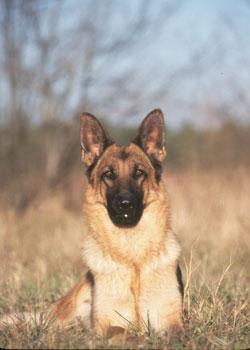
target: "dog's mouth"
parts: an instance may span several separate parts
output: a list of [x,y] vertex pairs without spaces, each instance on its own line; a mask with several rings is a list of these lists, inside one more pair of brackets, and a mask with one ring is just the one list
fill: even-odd
[[121,227],[126,227],[128,228],[137,225],[141,218],[143,213],[143,206],[142,195],[138,195],[136,196],[129,193],[124,194],[119,194],[115,196],[108,197],[107,209],[110,218],[115,225]]
[[138,211],[135,213],[126,212],[122,213],[114,213],[110,210],[108,209],[109,216],[113,223],[118,226],[121,227],[127,227],[127,228],[136,226],[140,220],[142,215],[142,209],[139,213]]

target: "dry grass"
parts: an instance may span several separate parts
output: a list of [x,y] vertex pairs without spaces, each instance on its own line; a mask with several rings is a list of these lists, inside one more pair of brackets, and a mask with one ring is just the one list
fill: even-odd
[[[238,169],[237,171],[219,172],[204,174],[193,171],[176,174],[167,174],[169,191],[172,199],[173,219],[173,226],[179,237],[183,247],[183,253],[181,261],[185,282],[184,314],[185,334],[182,339],[173,339],[166,348],[166,341],[151,333],[143,343],[139,338],[132,341],[120,344],[120,348],[150,348],[199,349],[245,349],[250,346],[250,314],[249,303],[250,249],[250,171],[246,169]],[[80,215],[68,211],[63,205],[64,199],[59,195],[54,195],[33,206],[24,216],[18,217],[10,211],[0,214],[0,284],[1,288],[0,303],[0,316],[6,312],[29,311],[42,309],[62,295],[76,282],[83,273],[80,246],[83,235]],[[15,348],[106,348],[116,347],[106,339],[92,339],[90,334],[82,329],[81,325],[65,331],[50,331],[45,324],[29,325],[20,324],[16,327],[9,327],[0,333],[0,347]]]

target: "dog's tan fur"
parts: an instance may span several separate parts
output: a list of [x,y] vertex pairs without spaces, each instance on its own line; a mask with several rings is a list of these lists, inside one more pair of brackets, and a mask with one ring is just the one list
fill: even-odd
[[[179,245],[171,229],[170,218],[169,197],[163,179],[158,184],[155,178],[155,170],[149,159],[142,149],[132,142],[130,145],[121,147],[114,144],[108,147],[100,157],[91,174],[89,184],[85,193],[84,204],[84,216],[86,228],[83,244],[83,259],[94,278],[94,285],[85,279],[56,304],[55,314],[57,318],[66,323],[76,316],[82,316],[98,333],[103,335],[107,334],[110,328],[120,327],[126,329],[131,324],[143,328],[150,321],[151,326],[157,331],[163,331],[176,327],[181,327],[181,296],[179,292],[176,274],[177,263],[180,250]],[[144,167],[149,175],[144,184],[144,202],[145,208],[139,223],[133,228],[121,228],[113,224],[109,217],[105,206],[106,202],[105,185],[100,180],[99,174],[104,170],[108,163],[116,164],[116,170],[121,178],[127,178],[129,169],[136,163]],[[123,160],[122,153],[127,155]]]
[[[97,334],[104,335],[112,334],[111,330],[127,330],[131,325],[145,331],[148,324],[157,332],[163,332],[182,327],[181,314],[182,300],[176,275],[180,247],[171,228],[169,198],[164,181],[156,178],[156,171],[151,156],[161,162],[165,155],[163,127],[163,117],[160,111],[156,109],[145,120],[140,130],[141,135],[146,130],[148,134],[144,145],[144,149],[135,143],[131,143],[127,146],[120,146],[110,143],[105,149],[104,144],[105,133],[99,122],[92,116],[87,114],[82,116],[81,128],[82,159],[87,167],[94,165],[89,173],[89,183],[84,195],[84,208],[83,208],[85,227],[83,245],[83,259],[89,271],[83,279],[71,291],[52,306],[50,314],[57,323],[64,326],[70,324],[79,317],[82,321],[85,327],[94,329]],[[107,209],[107,187],[101,179],[101,175],[109,163],[113,166],[121,182],[126,182],[135,164],[146,171],[148,177],[140,184],[144,194],[143,198],[144,210],[139,222],[133,227],[127,228],[116,226],[110,218]],[[159,139],[163,140],[159,147]]]

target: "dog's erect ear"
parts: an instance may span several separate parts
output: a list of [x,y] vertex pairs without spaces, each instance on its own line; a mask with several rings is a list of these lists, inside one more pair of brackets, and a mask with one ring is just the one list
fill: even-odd
[[164,124],[164,117],[162,111],[159,109],[155,109],[148,114],[143,121],[139,129],[139,134],[133,142],[141,147],[147,154],[150,158],[155,160],[159,162],[162,162],[166,155],[165,143],[166,139],[166,132]]
[[82,162],[88,167],[94,164],[97,159],[101,156],[106,147],[113,143],[108,137],[104,129],[99,121],[92,115],[88,113],[83,113],[80,117],[80,140],[82,152]]

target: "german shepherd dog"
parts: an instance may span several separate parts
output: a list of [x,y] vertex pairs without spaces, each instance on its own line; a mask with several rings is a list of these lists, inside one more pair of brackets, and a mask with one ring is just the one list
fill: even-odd
[[178,263],[180,248],[171,227],[169,198],[162,176],[162,162],[166,156],[164,119],[162,111],[157,109],[147,115],[140,127],[137,137],[128,146],[119,146],[109,138],[99,121],[91,114],[83,113],[80,118],[80,137],[82,160],[87,169],[88,186],[85,192],[83,213],[86,227],[83,245],[83,259],[88,271],[82,281],[52,306],[51,313],[59,325],[67,325],[80,318],[84,326],[93,330],[97,335],[108,336],[121,332],[127,332],[132,325],[143,332],[147,331],[148,325],[158,333],[182,330],[182,319],[181,315],[183,288],[181,273]]
[[166,155],[164,118],[161,110],[157,109],[147,115],[140,126],[138,135],[133,142],[126,146],[119,146],[110,139],[100,123],[93,115],[86,113],[82,114],[80,120],[80,139],[83,163],[87,166],[88,185],[85,193],[84,206],[84,214],[86,229],[83,245],[83,260],[89,270],[84,279],[65,296],[55,304],[54,313],[57,319],[63,324],[71,322],[75,317],[81,317],[86,326],[94,329],[97,334],[106,335],[115,330],[126,330],[131,324],[141,329],[149,324],[157,332],[163,332],[182,327],[181,315],[183,287],[178,261],[180,247],[171,228],[169,198],[164,182],[161,176],[162,168],[161,164]]

